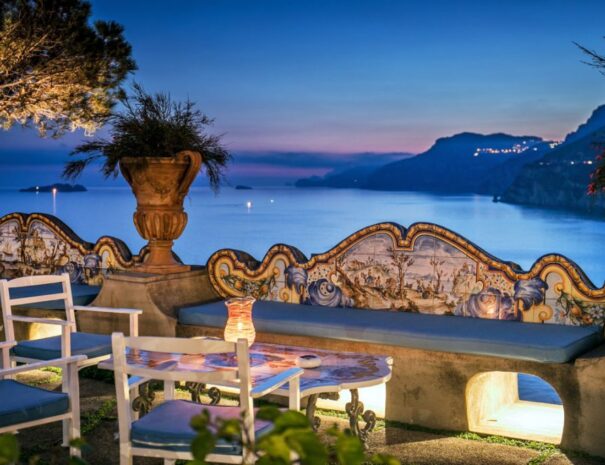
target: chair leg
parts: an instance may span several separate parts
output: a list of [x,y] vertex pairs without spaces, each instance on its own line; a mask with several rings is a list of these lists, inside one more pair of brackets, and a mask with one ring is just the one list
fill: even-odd
[[120,459],[119,464],[122,465],[133,465],[133,459],[129,444],[120,444]]
[[62,437],[63,435],[62,446],[65,447],[69,447],[69,444],[71,440],[71,438],[70,434],[73,428],[73,418],[69,419],[67,419],[63,420],[62,425]]
[[69,433],[67,438],[64,437],[64,445],[66,441],[69,447],[69,452],[71,457],[81,457],[81,450],[77,447],[69,446],[71,439],[79,438],[79,424],[77,428],[76,428],[74,419],[64,420],[64,431],[67,423],[67,428]]

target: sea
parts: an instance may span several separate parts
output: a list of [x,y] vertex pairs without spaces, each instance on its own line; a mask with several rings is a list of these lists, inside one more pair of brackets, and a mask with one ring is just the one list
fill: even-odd
[[[352,233],[366,226],[381,222],[396,222],[406,227],[416,222],[436,223],[457,232],[498,258],[517,263],[526,270],[544,254],[556,252],[577,263],[596,286],[602,286],[605,280],[604,252],[605,236],[605,218],[592,217],[570,212],[496,203],[490,197],[477,195],[446,196],[411,192],[387,192],[350,189],[298,189],[293,187],[257,188],[242,191],[226,186],[217,194],[205,187],[194,187],[184,202],[189,218],[187,228],[173,249],[185,263],[204,264],[212,253],[221,248],[233,248],[245,251],[260,260],[272,244],[285,243],[296,247],[306,255],[324,252]],[[0,190],[0,216],[13,212],[41,212],[56,215],[83,239],[92,242],[101,236],[108,235],[121,238],[135,254],[145,243],[138,235],[131,219],[136,205],[129,187],[93,188],[81,193],[22,193],[15,190]],[[540,380],[528,375],[520,378],[520,395],[527,400],[538,400],[556,403],[560,402],[554,390]]]

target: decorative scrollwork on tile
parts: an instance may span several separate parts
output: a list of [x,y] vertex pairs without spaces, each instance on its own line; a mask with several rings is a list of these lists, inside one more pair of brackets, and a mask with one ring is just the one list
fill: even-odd
[[207,264],[213,288],[223,297],[252,295],[258,299],[331,307],[348,307],[522,321],[527,322],[578,325],[603,325],[605,321],[605,288],[596,288],[576,264],[558,254],[546,255],[536,261],[529,271],[524,271],[515,263],[499,260],[463,237],[443,227],[428,223],[415,223],[407,229],[394,223],[381,223],[358,231],[327,252],[313,255],[309,260],[296,248],[281,244],[271,247],[261,262],[242,252],[226,249],[214,252]]

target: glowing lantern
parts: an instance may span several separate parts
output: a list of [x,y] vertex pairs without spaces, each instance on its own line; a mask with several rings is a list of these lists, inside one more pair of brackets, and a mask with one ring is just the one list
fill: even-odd
[[228,319],[225,327],[224,338],[226,341],[235,342],[241,338],[247,339],[249,346],[253,344],[256,334],[252,319],[252,307],[255,301],[253,297],[248,296],[239,298],[231,298],[225,302],[228,310]]

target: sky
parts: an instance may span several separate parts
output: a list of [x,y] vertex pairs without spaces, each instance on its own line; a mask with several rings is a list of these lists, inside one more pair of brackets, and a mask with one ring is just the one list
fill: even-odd
[[[356,161],[356,153],[422,152],[430,147],[436,138],[466,131],[485,133],[502,132],[559,139],[585,121],[595,107],[605,102],[605,77],[581,62],[584,58],[572,41],[605,53],[605,1],[539,0],[511,1],[271,0],[92,0],[94,17],[122,23],[139,69],[132,77],[150,91],[168,91],[176,99],[192,98],[206,114],[216,119],[212,130],[223,135],[223,142],[236,156],[228,175],[235,181],[255,180],[264,183],[324,174],[332,168]],[[35,178],[37,183],[54,182],[71,148],[84,138],[80,132],[56,141],[38,138],[32,131],[16,128],[0,134],[0,187],[16,185]],[[82,182],[102,182],[96,173],[86,173]]]

